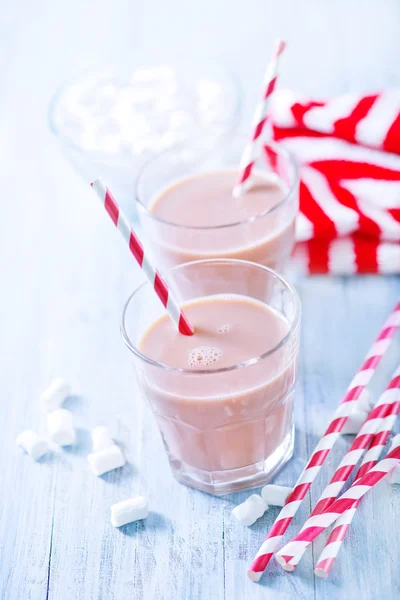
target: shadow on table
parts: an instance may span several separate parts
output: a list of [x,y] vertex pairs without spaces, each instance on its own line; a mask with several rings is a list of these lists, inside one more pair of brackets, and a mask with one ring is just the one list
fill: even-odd
[[79,412],[79,410],[82,406],[84,402],[84,397],[80,395],[76,394],[72,394],[66,398],[63,403],[63,408],[64,408],[72,412]]
[[127,461],[124,466],[113,470],[103,474],[99,478],[108,483],[115,485],[125,485],[126,481],[132,478],[138,473],[137,468],[131,462]]
[[162,514],[154,511],[150,511],[146,519],[127,524],[119,528],[119,531],[123,534],[129,536],[139,536],[143,534],[150,529],[159,531],[161,530],[165,530],[170,528],[170,521]]
[[44,465],[53,465],[57,464],[58,460],[59,457],[54,452],[50,451],[38,459],[36,461],[37,464]]
[[69,446],[65,446],[61,449],[67,453],[70,453],[78,455],[83,455],[87,456],[91,451],[92,444],[89,430],[82,428],[76,428],[76,441],[74,445]]

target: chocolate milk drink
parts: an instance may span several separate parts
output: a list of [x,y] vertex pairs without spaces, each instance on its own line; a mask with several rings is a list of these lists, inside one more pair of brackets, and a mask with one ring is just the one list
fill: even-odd
[[[251,298],[233,294],[209,296],[188,302],[182,306],[195,331],[193,336],[180,335],[168,316],[164,315],[148,327],[138,344],[140,352],[154,361],[176,369],[190,370],[199,375],[203,372],[211,375],[194,379],[180,377],[176,371],[149,374],[145,392],[155,414],[169,457],[176,469],[182,464],[187,469],[221,477],[222,472],[230,473],[266,460],[292,437],[293,421],[293,406],[296,352],[291,353],[287,361],[283,360],[284,342],[289,332],[289,324],[282,315],[262,302]],[[257,359],[271,353],[267,362]]]
[[253,175],[251,187],[241,197],[233,198],[232,191],[239,174],[235,168],[200,173],[179,179],[153,196],[147,210],[139,211],[143,226],[151,241],[151,248],[167,268],[183,263],[197,260],[223,257],[250,261],[281,271],[289,258],[294,243],[295,221],[297,210],[297,201],[287,194],[277,176],[257,173]]

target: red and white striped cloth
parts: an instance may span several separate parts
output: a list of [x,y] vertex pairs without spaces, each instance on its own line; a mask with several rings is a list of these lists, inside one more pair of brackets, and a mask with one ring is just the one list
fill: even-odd
[[293,256],[306,272],[340,274],[367,273],[400,273],[400,90],[390,90],[366,96],[350,94],[325,101],[317,101],[283,90],[274,93],[271,111],[272,137],[284,145],[295,157],[300,167],[300,213],[297,224],[297,245]]

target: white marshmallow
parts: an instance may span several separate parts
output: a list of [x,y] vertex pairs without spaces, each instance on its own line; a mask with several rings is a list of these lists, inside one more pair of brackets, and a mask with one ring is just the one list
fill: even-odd
[[375,404],[372,396],[370,392],[366,389],[364,389],[359,398],[357,404],[357,412],[360,411],[364,412],[364,411],[369,413],[371,411]]
[[[400,484],[400,464],[393,469],[393,470],[388,473],[387,477],[388,481],[392,484]],[[392,452],[390,451],[394,449],[395,446],[399,445],[400,435],[399,433],[392,438],[390,446],[387,453]]]
[[241,522],[245,525],[248,526],[252,525],[259,518],[265,513],[268,508],[268,506],[264,500],[260,495],[253,494],[243,503],[237,506],[233,509],[232,514],[234,516]]
[[47,441],[32,430],[25,430],[18,435],[16,439],[17,445],[24,449],[26,453],[30,456],[35,460],[39,459],[48,452],[49,448]]
[[60,408],[65,399],[70,395],[71,389],[69,385],[66,381],[61,378],[55,378],[51,383],[49,387],[41,394],[40,399],[40,403],[42,411],[46,412],[50,412]]
[[368,416],[368,412],[364,411],[357,411],[351,414],[348,418],[344,426],[341,431],[342,434],[357,434],[364,422]]
[[398,465],[389,473],[388,478],[389,482],[392,484],[400,484],[400,466]]
[[103,426],[98,426],[93,429],[91,433],[93,452],[97,452],[108,448],[115,444],[110,436],[110,435],[107,427]]
[[389,452],[395,448],[398,444],[399,446],[400,440],[400,434],[397,434],[392,438],[391,443],[389,450]]
[[123,455],[119,447],[114,444],[113,445],[105,449],[88,455],[88,461],[92,471],[96,476],[100,476],[107,472],[115,469],[124,466],[125,460]]
[[261,495],[267,505],[278,506],[283,507],[287,498],[292,491],[292,488],[286,486],[274,485],[270,484],[263,487],[261,491]]
[[142,496],[138,496],[115,504],[111,506],[111,522],[114,527],[120,527],[128,523],[147,518],[148,514],[148,502],[146,497]]
[[58,409],[49,413],[47,417],[48,430],[50,439],[55,443],[61,446],[66,446],[74,444],[76,440],[76,435],[73,423],[73,417],[70,411],[63,409]]

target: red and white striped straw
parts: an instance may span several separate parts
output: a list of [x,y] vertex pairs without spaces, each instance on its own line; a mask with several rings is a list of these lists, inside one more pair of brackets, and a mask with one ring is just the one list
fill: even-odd
[[99,178],[90,184],[91,185],[104,206],[105,209],[116,227],[124,239],[137,262],[144,272],[170,317],[178,329],[181,334],[190,336],[194,334],[194,329],[181,309],[178,303],[171,293],[166,283],[158,271],[150,261],[139,239],[133,230],[128,220],[119,207],[109,190]]
[[[332,477],[306,522],[296,537],[296,548],[300,547],[299,542],[302,538],[302,532],[306,541],[306,533],[315,516],[324,513],[331,506],[367,447],[380,427],[392,410],[397,411],[397,403],[400,398],[399,392],[400,384],[400,366],[396,371],[385,390],[372,410]],[[291,552],[291,540],[276,555],[277,560],[287,571],[293,571],[304,553],[299,551],[295,557]]]
[[286,46],[285,41],[277,40],[274,51],[267,66],[263,87],[263,96],[254,113],[252,126],[253,126],[252,136],[245,148],[242,155],[240,165],[240,176],[233,190],[233,197],[240,197],[247,189],[254,165],[260,154],[261,142],[261,138],[267,118],[270,101],[276,85],[278,74],[279,60]]
[[327,429],[315,449],[273,525],[251,565],[248,571],[249,578],[254,581],[259,581],[264,571],[307,493],[331,449],[338,438],[343,427],[365,388],[370,382],[383,356],[389,347],[392,340],[400,326],[400,302],[398,302],[384,324],[379,334],[349,386],[345,395]]
[[[294,557],[304,552],[305,548],[309,546],[320,534],[343,514],[349,510],[354,511],[365,494],[394,468],[400,463],[400,435],[396,435],[394,439],[391,451],[362,477],[355,481],[351,487],[340,497],[323,513],[315,516],[310,519],[309,527],[303,531],[288,544],[291,553]],[[286,570],[287,564],[279,562]]]
[[[397,379],[391,391],[397,393],[397,399],[392,405],[389,416],[383,419],[382,423],[372,441],[370,447],[365,456],[355,478],[356,481],[370,470],[377,462],[381,453],[385,446],[400,410],[400,368],[397,372]],[[335,524],[323,550],[320,555],[314,570],[315,573],[318,577],[327,578],[330,571],[340,550],[341,546],[355,514],[355,510],[358,506],[358,503],[354,508],[346,511],[339,517]]]

